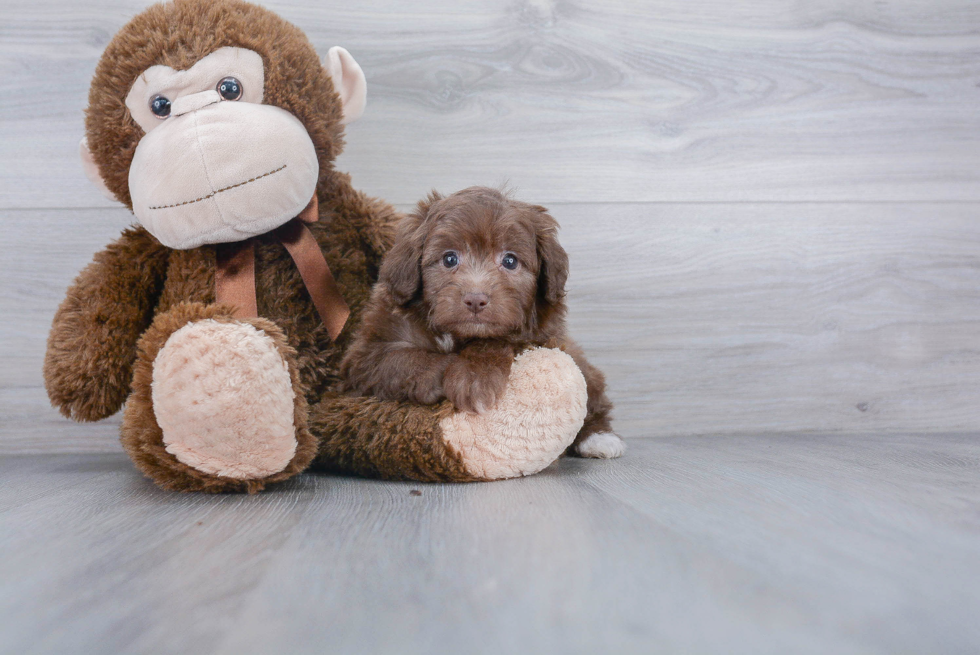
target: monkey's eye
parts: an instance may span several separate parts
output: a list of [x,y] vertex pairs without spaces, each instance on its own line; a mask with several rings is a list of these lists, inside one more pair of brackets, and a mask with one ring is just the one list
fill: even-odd
[[456,252],[452,251],[448,251],[442,256],[442,261],[443,265],[447,268],[455,268],[458,264],[458,256]]
[[518,264],[518,260],[516,256],[512,253],[504,253],[501,263],[503,267],[509,270],[513,270],[517,268]]
[[241,98],[243,91],[241,83],[235,77],[224,77],[217,85],[216,89],[223,99],[233,101]]
[[170,115],[171,109],[171,101],[167,98],[161,95],[157,95],[151,99],[149,106],[152,113],[157,117],[161,119],[165,119]]

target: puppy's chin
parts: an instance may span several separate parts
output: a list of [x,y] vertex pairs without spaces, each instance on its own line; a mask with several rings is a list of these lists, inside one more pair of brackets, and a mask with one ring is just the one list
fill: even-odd
[[457,339],[492,338],[501,338],[515,333],[520,327],[473,320],[447,322],[441,325],[432,325],[433,329],[439,332],[448,333]]

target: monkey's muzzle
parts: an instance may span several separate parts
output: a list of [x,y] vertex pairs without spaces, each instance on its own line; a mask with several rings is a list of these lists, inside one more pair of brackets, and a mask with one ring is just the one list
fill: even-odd
[[298,215],[315,194],[319,171],[314,145],[302,123],[292,114],[278,107],[245,102],[215,101],[212,91],[181,98],[182,106],[174,106],[174,115],[140,139],[130,170],[129,183],[134,213],[141,224],[165,246],[185,250],[203,245],[239,241],[271,231]]

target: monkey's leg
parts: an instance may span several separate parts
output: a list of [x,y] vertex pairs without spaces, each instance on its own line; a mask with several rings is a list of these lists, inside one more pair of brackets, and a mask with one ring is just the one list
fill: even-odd
[[289,347],[281,330],[267,319],[233,319],[226,307],[186,302],[157,317],[139,342],[131,395],[127,401],[122,430],[122,443],[138,468],[160,486],[171,490],[221,492],[230,491],[256,492],[269,483],[285,479],[305,469],[316,453],[316,444],[306,427],[308,411],[295,364],[295,352]]
[[425,481],[467,481],[505,479],[537,473],[557,459],[572,442],[582,426],[586,411],[587,396],[585,380],[570,356],[556,349],[539,348],[522,353],[515,359],[505,392],[495,407],[479,415],[457,412],[448,401],[433,407],[358,397],[327,397],[310,409],[310,430],[320,438],[320,450],[316,462],[319,467],[349,471],[372,477]]

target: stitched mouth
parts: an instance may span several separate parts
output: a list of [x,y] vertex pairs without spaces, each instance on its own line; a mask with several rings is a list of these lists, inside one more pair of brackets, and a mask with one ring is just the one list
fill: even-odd
[[150,206],[149,209],[159,209],[172,208],[197,203],[211,198],[223,192],[233,189],[241,187],[250,183],[277,173],[285,169],[288,166],[285,164],[278,168],[245,181],[219,189],[199,198],[169,205],[159,206]]

